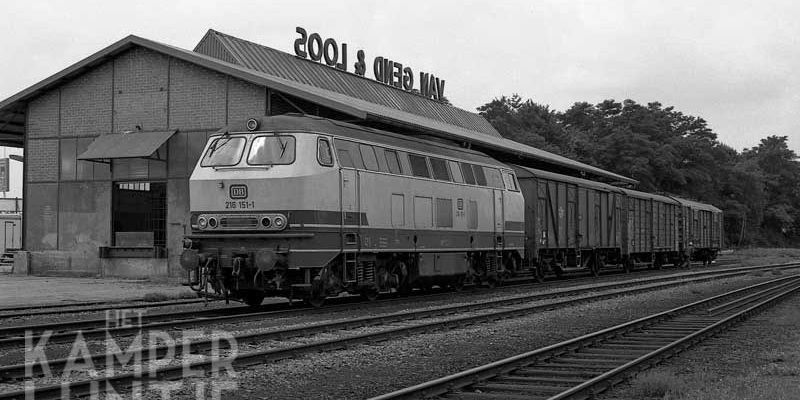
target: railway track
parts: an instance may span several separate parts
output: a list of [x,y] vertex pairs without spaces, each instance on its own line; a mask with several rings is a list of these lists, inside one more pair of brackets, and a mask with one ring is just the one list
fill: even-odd
[[[66,384],[68,393],[75,395],[89,395],[93,388],[106,387],[120,388],[145,379],[178,379],[187,367],[193,370],[213,368],[216,363],[243,365],[256,364],[293,357],[306,353],[344,348],[352,345],[375,342],[421,333],[451,329],[484,322],[527,315],[537,312],[636,293],[656,290],[687,283],[716,279],[706,273],[696,273],[694,277],[687,277],[667,279],[661,278],[656,282],[639,282],[624,289],[621,284],[611,285],[587,295],[585,288],[581,292],[562,290],[562,297],[570,293],[571,298],[542,302],[547,297],[554,297],[553,293],[542,295],[520,296],[504,299],[373,316],[281,329],[235,335],[231,338],[234,343],[261,343],[275,341],[268,349],[242,353],[234,352],[224,357],[207,357],[203,361],[152,368],[100,378],[76,381],[61,385],[35,387],[30,394],[38,398],[58,397]],[[156,359],[166,354],[181,355],[188,350],[193,356],[214,350],[215,341],[211,340],[192,341],[188,346],[156,346],[143,349],[135,354],[118,352],[92,355],[90,363],[96,368],[111,360],[114,364],[125,356],[143,360]],[[0,378],[7,382],[41,374],[43,370],[58,371],[68,363],[70,359],[50,360],[46,366],[41,364],[20,364],[0,368]],[[0,394],[0,399],[24,398],[25,390]],[[750,272],[741,271],[727,272],[724,276],[733,276]],[[227,340],[215,345],[223,346],[231,343]],[[786,264],[784,268],[796,267],[797,264]],[[300,338],[293,344],[291,338]],[[330,334],[337,337],[330,340]]]
[[[390,299],[368,303],[353,304],[353,299],[345,298],[338,304],[315,311],[307,307],[293,308],[285,304],[263,306],[264,311],[254,311],[249,307],[224,308],[209,310],[196,310],[148,314],[144,314],[134,321],[111,321],[107,318],[86,319],[62,322],[20,325],[0,328],[0,348],[25,346],[26,340],[40,341],[42,334],[47,333],[49,343],[73,343],[79,334],[84,339],[102,339],[109,335],[119,336],[126,335],[134,335],[145,330],[169,330],[183,327],[249,321],[267,318],[289,317],[305,313],[328,313],[356,308],[370,308],[380,304],[393,304],[394,300]],[[790,268],[798,264],[775,264],[777,265],[708,270],[648,278],[642,278],[596,285],[588,289],[584,287],[562,289],[553,292],[529,294],[516,297],[517,301],[533,301],[560,296],[568,296],[601,289],[620,288],[645,282],[658,282],[675,279],[681,277],[734,276],[765,268]],[[452,299],[453,293],[447,293],[412,297],[413,301],[448,297]]]
[[373,398],[370,400],[387,400],[433,398],[474,399],[588,399],[623,382],[628,378],[732,326],[751,315],[783,299],[800,291],[800,275],[793,275],[737,290],[559,343]]
[[[0,308],[0,319],[46,315],[76,313],[94,312],[118,309],[128,309],[151,308],[170,306],[194,305],[195,304],[203,303],[207,300],[201,299],[185,299],[179,300],[153,302],[145,302],[141,301],[131,302],[87,302],[68,304],[55,304],[35,306],[31,307],[27,306]],[[208,301],[217,301],[217,299],[209,299]]]
[[[31,306],[17,306],[0,308],[0,319],[4,319],[35,316],[77,313],[86,313],[120,309],[135,309],[154,308],[168,306],[192,305],[223,300],[218,298],[209,298],[207,299],[189,299],[154,302],[132,301],[127,302],[101,301],[81,302],[62,304],[46,304]],[[565,279],[574,280],[589,280],[598,279],[587,272],[569,273],[560,278],[550,274],[544,278],[544,282],[559,282]],[[523,285],[541,283],[531,276],[524,276],[507,281],[505,285]],[[611,276],[620,274],[625,272],[621,268],[601,271],[601,276]],[[726,259],[721,259],[716,266],[734,266],[734,260]],[[693,263],[694,266],[700,266],[700,263]],[[286,305],[274,306],[280,308]],[[337,300],[333,299],[335,305]]]

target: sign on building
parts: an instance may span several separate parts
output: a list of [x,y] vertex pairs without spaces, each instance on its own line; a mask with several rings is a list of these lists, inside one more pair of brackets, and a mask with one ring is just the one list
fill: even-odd
[[0,158],[0,191],[5,192],[9,192],[9,175],[10,177],[9,168],[9,158]]

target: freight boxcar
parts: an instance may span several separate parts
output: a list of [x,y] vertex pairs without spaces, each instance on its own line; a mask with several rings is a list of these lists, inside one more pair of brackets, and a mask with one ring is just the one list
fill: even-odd
[[519,166],[514,167],[525,201],[526,252],[529,264],[541,274],[550,270],[560,276],[565,270],[576,268],[587,268],[596,274],[607,264],[619,264],[622,254],[622,228],[620,215],[625,193],[619,188],[602,183]]
[[676,197],[672,197],[679,205],[680,223],[677,230],[680,249],[687,259],[709,263],[715,259],[723,244],[723,219],[721,210],[711,205]]
[[658,267],[667,263],[675,263],[680,262],[681,249],[679,245],[678,232],[680,214],[679,210],[680,204],[674,199],[669,197],[627,189],[621,189],[624,193],[626,216],[623,220],[623,265],[627,271],[637,266],[645,265]]

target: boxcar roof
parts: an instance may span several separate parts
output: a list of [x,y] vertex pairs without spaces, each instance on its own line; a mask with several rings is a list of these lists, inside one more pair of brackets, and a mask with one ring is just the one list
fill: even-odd
[[[508,168],[506,165],[480,152],[430,140],[380,130],[314,116],[299,114],[286,114],[277,116],[261,117],[258,131],[282,132],[299,131],[314,132],[355,139],[410,151],[415,151],[439,155],[445,158],[451,158],[478,163],[488,164]],[[230,124],[219,132],[247,132],[244,120],[240,123]]]
[[565,182],[591,188],[593,189],[611,192],[621,192],[619,187],[603,183],[575,177],[555,173],[517,165],[512,165],[518,179],[524,179],[539,178]]
[[682,205],[695,209],[708,211],[720,213],[723,211],[722,210],[712,205],[698,202],[697,201],[689,200],[673,196],[669,196]]
[[678,204],[678,203],[674,198],[666,196],[644,192],[628,189],[623,188],[622,191],[629,196],[638,198],[649,199],[657,200],[665,203]]

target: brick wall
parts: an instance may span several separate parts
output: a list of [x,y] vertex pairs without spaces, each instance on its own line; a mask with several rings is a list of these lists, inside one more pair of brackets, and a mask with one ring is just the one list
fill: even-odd
[[[166,180],[168,184],[168,214],[167,229],[169,274],[175,276],[184,274],[178,263],[180,242],[188,223],[188,179],[208,136],[231,121],[265,115],[267,89],[141,48],[134,48],[30,102],[28,110],[26,161],[26,247],[38,255],[32,258],[33,270],[39,273],[100,273],[101,264],[97,256],[97,247],[111,244],[111,193],[113,180],[138,179]],[[144,131],[175,129],[180,131],[160,150],[169,158],[167,163],[143,160],[114,160],[113,175],[108,165],[75,160],[97,135],[128,130],[135,131],[137,125]]]

